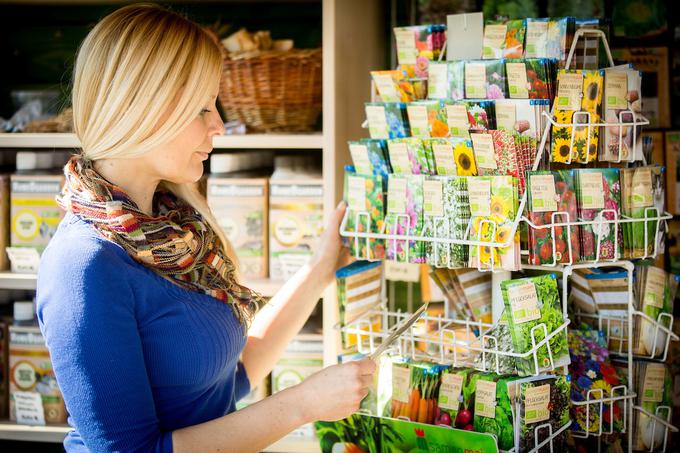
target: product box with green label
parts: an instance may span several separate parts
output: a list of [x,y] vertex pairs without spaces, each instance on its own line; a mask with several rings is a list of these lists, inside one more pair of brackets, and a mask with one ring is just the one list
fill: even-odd
[[269,260],[268,249],[268,204],[269,200],[268,191],[268,180],[264,178],[229,178],[210,176],[207,183],[207,201],[218,223],[234,249],[239,259],[239,271],[245,278],[266,278],[268,274],[268,264]]
[[[45,345],[45,341],[38,327],[25,327],[9,326],[10,337],[9,346],[9,372],[10,420],[25,424],[41,425],[46,423],[51,424],[66,423],[67,415],[63,398],[57,384],[48,350]],[[38,394],[40,398],[30,398]],[[17,408],[18,403],[21,407],[18,413]]]
[[304,265],[313,254],[323,230],[323,182],[318,179],[301,179],[295,180],[270,180],[269,215],[269,268],[270,278],[274,280],[280,280],[288,278]]
[[[536,344],[552,333],[561,328],[565,322],[557,285],[557,279],[555,274],[548,274],[535,277],[502,281],[501,286],[503,298],[508,315],[508,323],[514,347],[516,353],[523,354],[530,352],[533,348],[532,335]],[[566,328],[556,334],[544,345],[536,349],[535,354],[530,354],[525,358],[518,358],[516,362],[519,375],[524,376],[533,375],[569,364],[570,360],[567,341],[567,333]]]
[[11,178],[11,197],[10,202],[11,208],[11,231],[10,242],[12,247],[30,247],[42,252],[56,231],[57,227],[65,212],[58,205],[55,198],[60,192],[63,182],[63,175],[25,175],[13,174]]
[[365,103],[365,109],[366,117],[368,121],[370,138],[377,139],[402,138],[410,136],[410,131],[407,114],[407,104],[400,102],[393,102],[389,103]]

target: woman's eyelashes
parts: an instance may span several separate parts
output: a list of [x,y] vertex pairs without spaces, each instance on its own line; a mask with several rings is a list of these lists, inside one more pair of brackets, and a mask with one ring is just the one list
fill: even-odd
[[203,115],[210,112],[212,111],[209,109],[202,109],[200,113],[200,115]]

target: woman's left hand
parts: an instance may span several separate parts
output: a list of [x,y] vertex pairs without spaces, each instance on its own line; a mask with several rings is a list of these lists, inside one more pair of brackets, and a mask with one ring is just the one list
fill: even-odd
[[346,209],[346,205],[343,200],[338,205],[328,221],[324,232],[319,243],[319,247],[311,262],[314,273],[319,277],[321,282],[325,285],[330,284],[333,280],[337,269],[349,263],[350,258],[348,249],[342,245],[342,240],[339,232],[340,226]]

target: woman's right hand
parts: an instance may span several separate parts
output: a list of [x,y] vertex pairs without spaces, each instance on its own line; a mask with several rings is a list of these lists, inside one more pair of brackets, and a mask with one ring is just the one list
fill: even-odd
[[340,420],[349,416],[358,410],[361,402],[366,395],[373,381],[373,376],[376,370],[376,364],[372,359],[366,358],[361,360],[330,366],[312,375],[300,384],[302,409],[309,421],[333,421]]

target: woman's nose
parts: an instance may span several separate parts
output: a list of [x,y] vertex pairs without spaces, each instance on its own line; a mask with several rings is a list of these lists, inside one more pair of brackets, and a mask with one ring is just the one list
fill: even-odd
[[224,123],[223,123],[219,113],[216,110],[211,113],[211,119],[209,129],[209,133],[211,136],[218,135],[224,135]]

